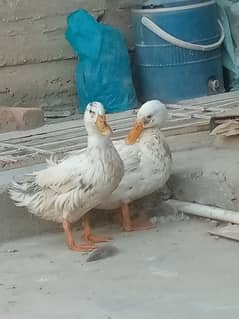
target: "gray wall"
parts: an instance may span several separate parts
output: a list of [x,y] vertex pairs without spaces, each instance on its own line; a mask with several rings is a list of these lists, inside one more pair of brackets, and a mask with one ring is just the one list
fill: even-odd
[[89,10],[96,16],[105,11],[103,21],[114,25],[121,28],[124,32],[127,38],[129,45],[132,45],[130,34],[130,23],[128,6],[130,1],[100,0],[5,0],[0,0],[0,105],[11,106],[37,106],[42,107],[46,110],[56,111],[63,110],[72,110],[76,108],[76,96],[74,78],[75,61],[73,52],[64,38],[65,25],[67,14],[76,9],[81,7]]

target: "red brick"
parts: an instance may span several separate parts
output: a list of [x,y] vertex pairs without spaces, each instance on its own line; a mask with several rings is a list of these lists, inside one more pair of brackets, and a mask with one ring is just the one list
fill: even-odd
[[44,114],[42,110],[38,108],[15,107],[0,107],[0,132],[3,132],[15,130],[24,130],[36,128],[42,126],[44,123]]

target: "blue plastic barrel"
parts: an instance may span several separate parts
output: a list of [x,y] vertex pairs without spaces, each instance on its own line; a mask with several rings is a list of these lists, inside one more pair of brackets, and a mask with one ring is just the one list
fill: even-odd
[[132,10],[132,15],[135,39],[136,51],[136,68],[138,77],[139,97],[142,102],[152,99],[159,99],[166,103],[171,103],[186,99],[209,95],[225,91],[224,90],[222,64],[222,45],[224,38],[224,33],[223,28],[217,16],[217,9],[215,1],[185,1],[176,3],[172,6],[172,0],[169,6],[165,5],[152,8],[136,8]]

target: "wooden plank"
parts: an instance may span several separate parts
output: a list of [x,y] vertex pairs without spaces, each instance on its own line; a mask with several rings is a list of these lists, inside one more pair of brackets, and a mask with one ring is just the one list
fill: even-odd
[[189,105],[189,104],[194,106],[197,105],[201,105],[203,104],[219,102],[219,103],[223,101],[232,100],[236,98],[239,98],[239,91],[233,91],[235,92],[230,92],[218,94],[217,95],[205,96],[203,97],[186,100],[183,100],[177,103],[187,105]]
[[[87,139],[87,134],[80,135],[76,134],[78,135],[74,135],[68,136],[66,139],[63,135],[62,137],[57,139],[53,139],[49,140],[50,139],[44,139],[44,143],[42,143],[38,146],[41,147],[43,149],[47,149],[51,148],[55,150],[58,146],[59,145],[65,144],[68,143],[72,144],[73,143],[82,143],[82,141],[86,141]],[[127,125],[121,125],[120,127],[116,127],[118,128],[114,131],[113,138],[120,135],[123,136],[127,134],[129,130],[129,126]],[[177,125],[176,128],[181,127],[185,127],[185,125],[179,126],[181,125]],[[168,128],[169,130],[172,126]],[[172,127],[175,128],[175,125]],[[209,124],[209,120],[208,118],[208,122]],[[204,119],[204,117],[201,118]],[[35,144],[30,144],[33,145]]]
[[5,162],[15,162],[18,160],[16,158],[9,156],[0,156],[0,161]]
[[199,112],[204,110],[204,107],[198,106],[187,105],[181,104],[167,104],[167,109],[175,112],[192,111],[197,112],[197,111]]
[[27,153],[28,155],[32,153],[33,152],[25,149],[20,149],[22,150],[17,149],[11,150],[9,149],[4,152],[0,153],[0,155],[4,157],[4,156],[11,155],[12,155],[17,158],[19,156],[23,153],[25,152],[25,154]]
[[209,131],[209,121],[203,121],[192,124],[188,124],[180,125],[168,128],[165,128],[161,130],[164,132],[165,136],[173,136],[186,134],[199,132],[204,131]]
[[48,150],[52,149],[50,150],[54,151],[59,149],[58,148],[63,146],[66,145],[74,145],[78,144],[81,145],[81,143],[86,143],[87,139],[87,138],[86,134],[85,136],[77,137],[65,140],[59,140],[54,142],[46,143],[45,143],[41,145],[41,149]]
[[209,115],[199,114],[196,114],[192,115],[192,118],[197,119],[204,119],[210,121],[210,119],[213,114],[211,115],[212,114]]
[[[4,133],[0,134],[0,142],[2,141],[6,141],[10,140],[12,141],[16,140],[19,141],[19,139],[25,138],[29,138],[34,137],[38,135],[48,134],[51,133],[55,134],[57,132],[64,132],[68,130],[70,130],[74,128],[80,128],[80,129],[84,127],[84,124],[82,119],[78,119],[80,120],[74,120],[62,122],[63,123],[58,123],[48,124],[40,128],[37,128],[32,130],[13,132]],[[120,113],[116,113],[108,115],[109,119],[109,123],[113,123],[116,121],[132,118],[135,118],[135,115],[132,110]]]
[[[162,129],[162,132],[163,130],[165,136],[169,136],[180,135],[199,132],[202,131],[208,131],[209,129],[209,123],[208,121],[204,121],[202,122],[196,123],[192,125],[187,124],[183,125],[180,125],[169,128]],[[84,142],[80,143],[76,143],[73,145],[64,145],[64,146],[57,149],[56,150],[57,153],[62,153],[71,152],[76,150],[81,149],[87,146],[87,142]],[[113,141],[117,140],[122,139],[126,136],[128,130],[119,130],[117,135],[114,136]]]
[[71,145],[69,146],[64,145],[64,146],[57,149],[56,150],[55,152],[58,153],[65,153],[76,150],[80,150],[86,147],[87,146],[87,142],[84,143]]
[[[74,128],[68,129],[65,133],[65,130],[61,130],[59,131],[46,134],[41,134],[33,136],[11,140],[10,139],[11,144],[12,142],[17,143],[25,143],[23,144],[28,146],[40,145],[45,145],[45,142],[50,143],[54,143],[58,141],[62,141],[82,136],[86,136],[86,131],[84,127],[79,128],[77,127],[78,128]],[[118,121],[114,128],[114,132],[120,129],[124,128],[129,130],[134,120],[132,119],[123,119],[119,121]],[[173,124],[176,123],[184,122],[190,118],[182,116],[177,119],[171,120],[168,121],[169,126],[175,125]],[[206,118],[211,119],[209,118],[211,117],[207,116],[208,117],[202,116],[202,118]],[[199,115],[198,118],[201,118]],[[197,118],[197,116],[194,117]]]
[[[42,134],[47,133],[70,129],[76,127],[83,126],[83,120],[78,120],[66,121],[62,123],[57,123],[45,125],[44,127],[32,130],[21,132],[12,132],[0,134],[0,141],[12,139],[17,138],[29,137],[34,136],[38,134]],[[124,112],[112,114],[108,115],[111,122],[112,121],[117,121],[120,119],[124,119],[130,117],[135,118],[136,111],[131,111]],[[212,102],[218,104],[217,102],[221,100],[223,96],[226,96],[226,100],[234,100],[235,96],[239,96],[238,91],[237,93],[233,92],[233,93],[220,94],[219,96],[213,96]],[[194,107],[196,99],[184,102],[187,103],[182,106],[187,107],[188,104],[188,110],[192,109],[193,105],[193,101],[194,101]],[[208,97],[204,99],[200,98],[200,106],[206,101]],[[220,111],[220,107],[217,107],[215,111]],[[195,111],[199,110],[195,106]],[[178,108],[179,109],[181,108],[180,104]],[[209,98],[212,99],[212,97]]]
[[[11,155],[14,159],[14,165],[17,163],[25,164],[35,160],[42,161],[47,157],[55,153],[61,154],[67,152],[74,152],[86,147],[87,137],[82,119],[47,125],[43,128],[22,132],[13,132],[14,134],[9,133],[0,135],[0,155],[6,161],[11,162]],[[236,110],[237,102],[225,102],[226,106],[220,108],[216,103],[212,103],[207,107],[193,107],[190,105],[184,105],[182,110],[181,106],[176,106],[174,109],[169,107],[169,112],[172,116],[166,127],[162,130],[166,136],[172,136],[199,132],[209,130],[209,121],[212,115],[224,113],[232,110]],[[113,140],[123,139],[128,132],[135,118],[136,112],[131,110],[126,112],[108,115],[109,122],[114,129],[114,133]],[[20,150],[28,152],[28,154],[22,154]],[[206,109],[210,112],[205,112]],[[3,139],[5,137],[5,143]],[[1,145],[1,139],[3,142]]]
[[83,126],[83,121],[81,120],[71,120],[73,121],[68,121],[61,123],[47,124],[42,127],[30,130],[22,131],[16,131],[5,133],[0,134],[0,142],[5,141],[10,141],[8,140],[14,141],[14,140],[26,137],[33,137],[37,135],[46,134],[51,132],[55,132],[62,131],[69,129],[76,128]]
[[[9,147],[5,146],[4,146],[0,144],[0,155],[3,153],[7,150],[9,150]],[[11,148],[11,149],[15,149],[13,145]]]
[[[77,136],[86,136],[87,134],[84,126],[79,128],[77,127],[71,129],[48,133],[49,134],[40,134],[33,136],[27,137],[11,140],[8,141],[11,143],[16,144],[20,143],[24,143],[24,145],[34,146],[35,145],[40,145],[47,143],[66,140],[71,139]],[[118,125],[111,125],[114,130],[123,127],[129,127],[133,124],[133,119],[122,119],[116,124]]]
[[239,241],[239,225],[229,225],[222,227],[218,227],[218,228],[214,230],[210,230],[209,233],[210,234],[219,237],[236,241]]
[[[39,146],[37,148],[25,144],[20,146],[18,145],[14,145],[17,149],[22,149],[36,152],[41,153],[45,153],[49,154],[53,153],[48,150],[50,149],[59,151],[59,146],[61,151],[63,143],[67,146],[72,144],[79,144],[83,143],[85,146],[85,141],[87,140],[87,136],[85,132],[83,135],[78,136],[72,135],[68,138],[65,138],[63,134],[62,138],[61,138],[57,140],[55,139],[49,142],[44,143],[40,144],[35,144]],[[203,128],[202,127],[202,123],[200,122],[199,122],[195,124],[186,124],[168,127],[163,129],[164,132],[167,132],[167,136],[169,134],[176,134],[174,135],[183,134],[190,132],[198,131]],[[128,126],[122,125],[116,129],[114,133],[114,137],[118,138],[120,136],[125,136],[125,135],[129,130]],[[11,144],[4,143],[5,147],[10,147],[14,146]],[[208,120],[206,123],[208,124],[209,122]],[[204,123],[203,121],[203,125],[205,124],[205,121]]]
[[[43,150],[37,148],[24,146],[25,145],[15,145],[13,146],[17,148],[16,149],[20,150],[24,150],[31,151],[36,153],[49,154],[49,155],[53,154],[52,152]],[[5,146],[10,148],[11,147],[14,145],[6,143],[1,143],[1,145]]]
[[76,134],[80,135],[85,134],[86,134],[85,128],[74,128],[70,129],[66,130],[68,131],[62,130],[56,132],[40,134],[32,136],[16,139],[11,139],[6,141],[13,144],[13,145],[21,143],[25,145],[37,145],[42,143],[42,141],[47,141],[49,138],[50,140],[52,139],[56,140],[64,136],[65,136],[67,140],[68,135],[69,137],[70,138],[77,135]]

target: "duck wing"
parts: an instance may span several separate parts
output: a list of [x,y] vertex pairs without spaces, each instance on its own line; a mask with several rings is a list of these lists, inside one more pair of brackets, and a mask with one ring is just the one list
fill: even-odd
[[92,183],[94,182],[94,178],[95,170],[89,170],[89,157],[87,156],[87,152],[82,152],[80,155],[71,157],[64,160],[58,164],[50,166],[42,171],[34,173],[35,179],[35,183],[43,189],[50,189],[59,194],[64,193],[70,192],[76,188],[80,190],[86,191],[92,188]]
[[138,143],[136,143],[132,145],[126,145],[124,141],[123,140],[119,140],[114,142],[114,146],[115,146],[120,156],[124,163],[125,171],[125,175],[129,173],[131,173],[135,171],[139,168],[141,160],[141,154],[140,152]]

